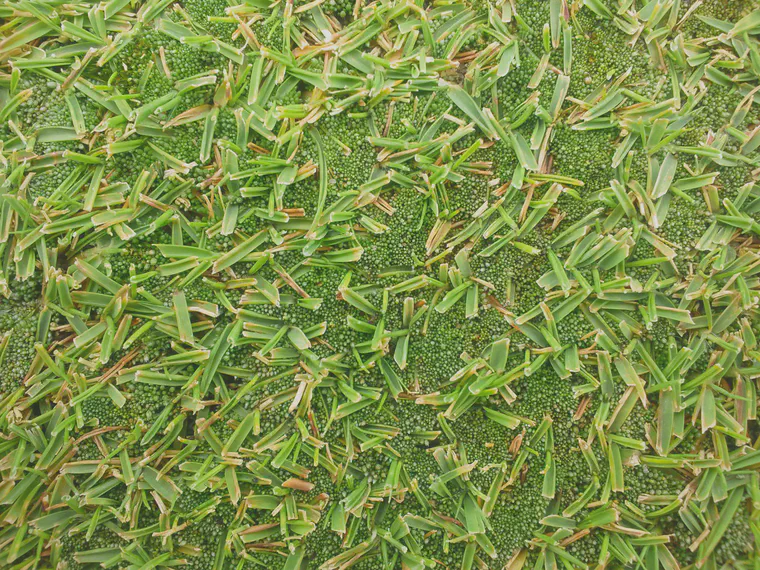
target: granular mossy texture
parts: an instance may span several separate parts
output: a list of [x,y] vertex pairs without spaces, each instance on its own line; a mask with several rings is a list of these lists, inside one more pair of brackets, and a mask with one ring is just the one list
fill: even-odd
[[11,570],[346,570],[600,570],[760,570],[760,428],[757,415],[760,368],[760,4],[754,0],[244,0],[10,0],[0,5],[0,568]]

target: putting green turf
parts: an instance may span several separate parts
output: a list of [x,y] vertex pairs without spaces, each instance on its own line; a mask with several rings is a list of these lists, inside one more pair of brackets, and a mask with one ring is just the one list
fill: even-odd
[[0,6],[0,561],[2,569],[375,570],[760,569],[760,456],[757,405],[760,268],[760,151],[760,10],[756,1],[624,0],[322,1],[214,0],[11,0]]

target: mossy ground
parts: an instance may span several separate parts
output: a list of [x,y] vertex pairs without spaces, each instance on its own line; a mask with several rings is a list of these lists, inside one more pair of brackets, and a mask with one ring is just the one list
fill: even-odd
[[11,569],[96,569],[298,570],[682,568],[757,570],[760,559],[760,456],[757,411],[760,200],[759,169],[760,11],[756,1],[687,0],[327,1],[112,0],[96,3],[20,0],[0,6],[0,567]]

